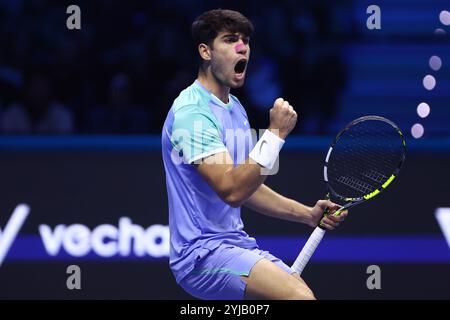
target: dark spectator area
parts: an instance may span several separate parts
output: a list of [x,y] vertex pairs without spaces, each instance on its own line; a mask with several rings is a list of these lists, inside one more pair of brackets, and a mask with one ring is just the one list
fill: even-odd
[[[104,0],[82,1],[19,0],[15,1],[0,1],[0,37],[2,41],[0,53],[0,133],[5,134],[139,134],[160,133],[165,116],[173,101],[181,90],[192,83],[196,76],[198,63],[197,52],[191,41],[189,29],[192,21],[203,11],[214,8],[228,8],[240,11],[253,21],[256,31],[251,40],[251,56],[245,87],[231,93],[236,94],[246,108],[254,128],[265,128],[268,124],[268,111],[277,97],[282,96],[296,108],[301,118],[295,132],[305,134],[330,134],[357,116],[370,113],[390,116],[405,126],[410,125],[416,119],[415,108],[422,97],[420,81],[427,69],[423,55],[412,65],[417,69],[402,69],[402,55],[386,55],[388,47],[409,48],[433,44],[433,28],[414,26],[402,33],[399,28],[402,20],[393,24],[386,18],[384,26],[377,34],[368,32],[365,25],[367,15],[364,7],[354,1],[202,1],[198,0],[134,1]],[[71,4],[77,4],[81,9],[81,30],[68,30],[66,26],[66,8]],[[397,87],[402,81],[401,77],[391,76],[393,60],[397,62],[402,76],[412,79],[417,94],[412,100],[410,87]],[[385,12],[401,4],[398,0],[384,6]],[[416,9],[417,20],[423,21],[423,13]],[[398,101],[399,97],[409,96],[409,100]],[[389,88],[399,93],[393,96]],[[428,57],[436,52],[430,49]],[[433,19],[438,24],[437,13]]]

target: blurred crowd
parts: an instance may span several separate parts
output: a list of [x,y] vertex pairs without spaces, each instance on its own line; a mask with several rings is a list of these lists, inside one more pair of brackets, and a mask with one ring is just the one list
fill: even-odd
[[[190,24],[201,12],[215,8],[237,9],[253,21],[256,31],[251,40],[251,57],[245,86],[234,92],[246,108],[254,128],[263,128],[268,126],[268,111],[276,97],[283,96],[299,111],[302,123],[296,130],[309,133],[326,133],[327,123],[335,114],[340,95],[347,83],[346,68],[339,49],[355,36],[351,1],[330,2],[326,1],[203,1],[199,0],[133,1],[107,0],[80,1],[20,0],[12,1],[0,0],[0,36],[2,43],[0,53],[0,134],[135,134],[160,133],[164,119],[173,101],[181,90],[192,83],[196,77],[198,64],[197,54],[190,37]],[[81,30],[68,30],[66,26],[66,8],[71,4],[77,4],[81,10]]]

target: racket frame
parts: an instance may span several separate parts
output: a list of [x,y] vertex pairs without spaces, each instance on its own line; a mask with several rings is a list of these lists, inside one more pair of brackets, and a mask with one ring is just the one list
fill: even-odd
[[[382,192],[397,176],[405,160],[406,147],[406,143],[402,132],[396,124],[386,118],[378,116],[365,116],[354,120],[338,133],[332,142],[326,156],[324,167],[324,180],[328,191],[326,196],[327,200],[331,198],[331,195],[345,202],[343,206],[333,213],[333,215],[337,216],[347,209],[370,199]],[[391,125],[397,132],[401,138],[403,151],[401,158],[396,168],[393,173],[380,187],[368,194],[361,197],[351,198],[341,196],[333,189],[329,183],[327,173],[328,162],[334,147],[342,135],[353,126],[363,121],[367,121],[369,120],[376,120],[383,121]],[[322,225],[323,217],[319,224],[312,233],[291,268],[300,275],[310,259],[325,234],[326,230]],[[328,207],[324,212],[324,217],[328,215]]]
[[[358,118],[349,123],[346,127],[339,132],[332,142],[327,153],[325,160],[323,172],[324,174],[324,179],[327,190],[327,199],[331,199],[331,196],[344,202],[346,204],[333,214],[337,216],[343,211],[347,209],[370,199],[382,192],[398,175],[405,159],[406,147],[406,143],[402,132],[396,124],[390,120],[380,116],[371,115]],[[353,126],[361,122],[371,120],[382,121],[392,126],[399,135],[402,142],[402,154],[396,168],[392,174],[380,187],[366,195],[360,197],[348,198],[350,197],[345,197],[339,194],[333,189],[328,180],[328,163],[334,147],[337,143],[343,134]],[[326,211],[323,215],[327,215]]]

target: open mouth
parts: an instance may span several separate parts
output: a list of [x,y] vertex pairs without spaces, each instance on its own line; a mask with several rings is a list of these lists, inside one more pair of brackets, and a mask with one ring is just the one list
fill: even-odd
[[237,74],[241,74],[245,71],[247,63],[247,60],[245,59],[240,59],[235,66],[234,70]]

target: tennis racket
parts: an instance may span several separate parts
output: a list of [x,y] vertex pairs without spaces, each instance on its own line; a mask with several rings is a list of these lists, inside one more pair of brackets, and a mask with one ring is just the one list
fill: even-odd
[[[349,123],[334,139],[327,153],[324,165],[324,179],[327,189],[327,198],[343,206],[334,213],[337,217],[342,211],[366,201],[377,195],[389,186],[398,174],[405,160],[406,144],[402,133],[398,126],[388,119],[378,116],[364,116]],[[321,221],[309,238],[292,266],[293,270],[301,274],[326,232]],[[324,216],[329,215],[328,208],[324,212]]]

